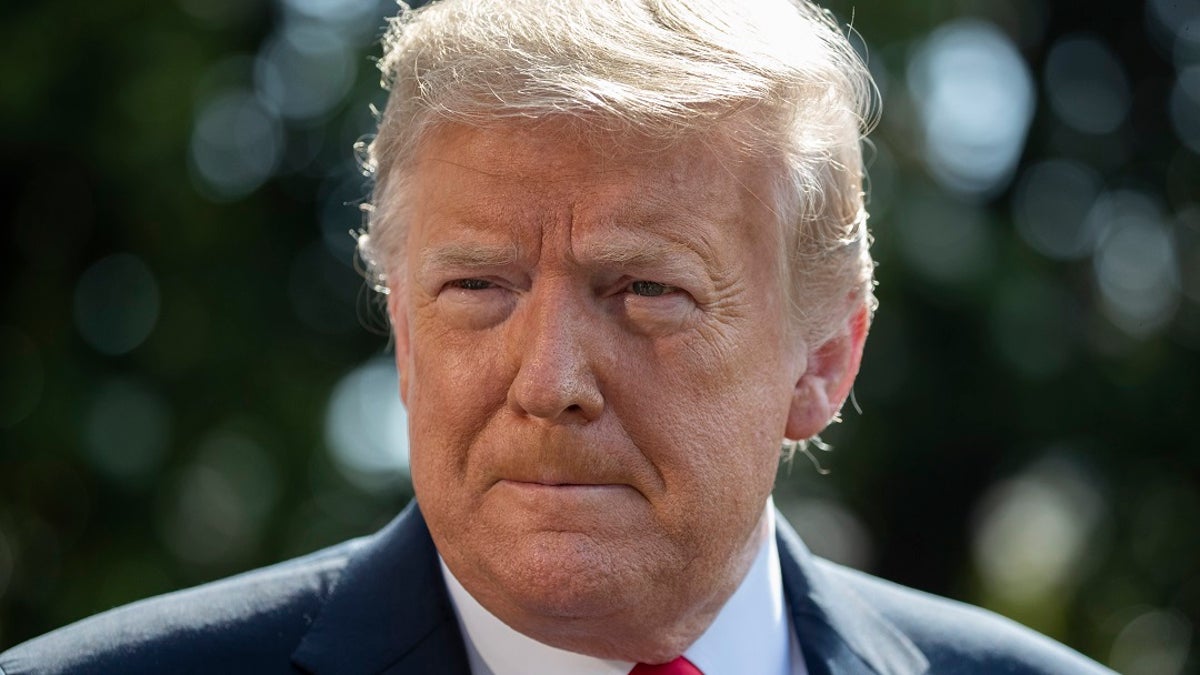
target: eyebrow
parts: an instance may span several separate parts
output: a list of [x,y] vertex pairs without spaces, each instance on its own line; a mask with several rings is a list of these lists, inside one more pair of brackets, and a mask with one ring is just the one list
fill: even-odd
[[[650,244],[644,241],[617,241],[600,242],[587,245],[582,252],[582,256],[588,265],[610,266],[631,269],[670,269],[681,272],[690,267],[686,260],[696,261],[707,268],[708,261],[702,252],[681,243],[658,240]],[[470,241],[429,245],[420,251],[420,271],[425,273],[440,269],[480,269],[504,267],[516,264],[519,259],[519,250],[516,244],[495,245]]]
[[462,242],[449,244],[429,246],[420,251],[420,268],[424,271],[431,269],[460,267],[471,268],[498,267],[514,264],[519,256],[516,246],[497,246],[471,242]]
[[597,263],[637,269],[659,268],[664,267],[679,268],[681,260],[691,259],[703,264],[707,262],[703,254],[693,248],[680,243],[660,240],[649,246],[644,243],[613,241],[601,242],[586,248],[586,255],[588,259]]

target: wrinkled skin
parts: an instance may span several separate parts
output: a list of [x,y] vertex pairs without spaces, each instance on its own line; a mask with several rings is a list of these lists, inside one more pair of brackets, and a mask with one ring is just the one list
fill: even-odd
[[842,335],[811,351],[787,317],[776,252],[782,238],[759,197],[766,189],[756,167],[692,142],[661,153],[639,152],[634,143],[602,152],[553,127],[442,128],[425,140],[407,193],[409,220],[404,262],[393,266],[389,300],[403,400],[409,410],[412,478],[435,543],[450,569],[472,595],[510,626],[547,644],[607,658],[652,662],[674,658],[701,634],[741,580],[765,535],[763,512],[775,475],[782,438],[805,438],[820,431],[845,397],[857,367],[866,322],[864,310],[851,317]]

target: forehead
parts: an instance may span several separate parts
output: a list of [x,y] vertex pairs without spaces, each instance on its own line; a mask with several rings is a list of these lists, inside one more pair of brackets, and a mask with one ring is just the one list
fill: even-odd
[[778,234],[773,212],[767,204],[763,167],[720,149],[708,139],[669,143],[633,134],[598,137],[581,134],[570,122],[474,128],[451,125],[432,131],[422,144],[411,167],[408,197],[414,227],[429,236],[504,226],[511,230],[517,223],[539,225],[538,231],[557,225],[607,226],[606,236],[619,237],[622,233],[651,232],[670,238],[679,233],[702,234],[708,230],[774,241]]

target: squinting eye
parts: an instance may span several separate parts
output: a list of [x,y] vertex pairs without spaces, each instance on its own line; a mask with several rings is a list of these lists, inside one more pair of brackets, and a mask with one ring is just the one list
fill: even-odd
[[466,290],[485,290],[494,286],[491,282],[481,279],[467,278],[469,279],[461,279],[450,282],[449,286]]
[[636,295],[647,297],[655,297],[663,295],[672,291],[673,287],[661,283],[650,281],[635,281],[630,284],[630,291]]

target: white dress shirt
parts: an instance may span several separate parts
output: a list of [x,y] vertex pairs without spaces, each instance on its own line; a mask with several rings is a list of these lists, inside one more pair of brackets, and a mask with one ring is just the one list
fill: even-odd
[[[766,511],[768,534],[745,578],[706,631],[684,652],[684,656],[706,675],[807,675],[799,645],[791,625],[784,595],[776,540],[773,502],[768,500]],[[600,659],[548,646],[524,635],[509,627],[475,600],[442,562],[441,568],[463,634],[472,675],[627,675],[635,663]]]

